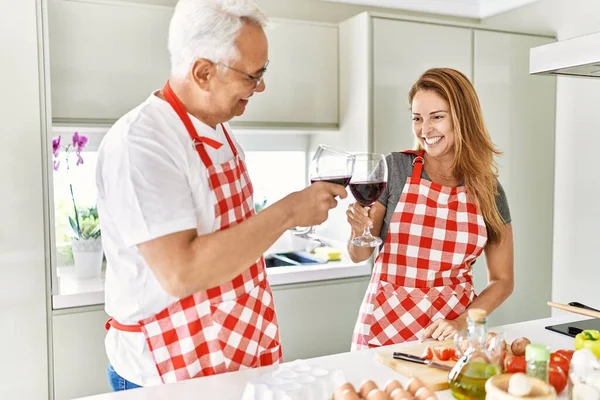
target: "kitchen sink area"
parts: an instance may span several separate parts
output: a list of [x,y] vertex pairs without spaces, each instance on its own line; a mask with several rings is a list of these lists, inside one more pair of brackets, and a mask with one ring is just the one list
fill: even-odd
[[278,267],[323,264],[327,261],[318,258],[306,252],[295,251],[293,252],[277,253],[271,254],[265,257],[266,268]]
[[315,247],[315,242],[297,236],[287,230],[264,254],[265,262],[270,285],[274,286],[295,284],[331,280],[346,279],[370,275],[372,264],[371,260],[359,263],[355,263],[351,261],[345,249],[345,243],[331,240],[327,240],[328,244],[335,249],[341,249],[341,260],[335,261],[329,261],[312,252]]

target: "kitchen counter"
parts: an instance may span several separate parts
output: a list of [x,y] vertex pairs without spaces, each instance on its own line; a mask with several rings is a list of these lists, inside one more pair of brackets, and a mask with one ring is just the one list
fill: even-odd
[[[371,275],[372,260],[356,264],[351,261],[347,253],[344,243],[338,242],[330,243],[342,251],[342,259],[339,261],[325,262],[321,264],[309,264],[297,266],[272,267],[267,269],[267,276],[272,287],[292,284],[351,278]],[[65,266],[57,269],[58,293],[53,296],[53,309],[59,309],[104,304],[104,270],[100,278],[82,279],[77,277],[73,266]],[[291,250],[304,251],[304,240],[289,239],[281,245],[277,243],[264,255],[276,252],[286,252]],[[296,240],[299,244],[290,244],[292,240]],[[284,241],[283,237],[279,242]]]
[[[268,371],[275,367],[265,367],[258,369],[252,369],[191,380],[178,383],[128,391],[94,396],[84,398],[88,400],[140,400],[179,399],[240,400],[247,381],[258,375]],[[400,348],[404,345],[395,345],[381,348],[314,358],[308,360],[311,364],[316,365],[329,369],[342,369],[347,380],[357,386],[365,379],[372,379],[381,387],[388,379],[396,379],[403,382],[406,378],[387,367],[377,362],[374,358],[374,353],[385,349],[391,352]],[[561,316],[531,321],[490,328],[497,332],[505,332],[508,342],[520,337],[526,337],[535,342],[544,343],[554,350],[559,349],[573,349],[574,343],[572,338],[543,329],[548,325],[573,321],[584,318],[576,315],[565,315]],[[437,392],[439,399],[452,399],[449,391]],[[567,398],[566,389],[559,398]]]

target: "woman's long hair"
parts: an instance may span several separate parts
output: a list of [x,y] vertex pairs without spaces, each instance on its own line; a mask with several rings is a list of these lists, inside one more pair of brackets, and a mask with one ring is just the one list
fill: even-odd
[[[454,145],[455,151],[453,165],[454,176],[464,182],[469,198],[474,197],[482,212],[487,229],[490,243],[500,243],[504,237],[504,222],[498,210],[496,203],[498,170],[495,156],[501,154],[492,141],[485,126],[479,100],[474,88],[466,76],[457,70],[446,68],[434,68],[426,71],[417,81],[410,90],[408,97],[410,105],[418,91],[433,91],[449,103],[456,140]],[[417,140],[416,148],[421,151],[422,145]]]

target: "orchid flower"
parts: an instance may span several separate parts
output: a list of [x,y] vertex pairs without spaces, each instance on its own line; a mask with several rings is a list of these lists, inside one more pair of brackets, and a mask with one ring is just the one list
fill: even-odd
[[[72,144],[67,145],[65,149],[66,155],[66,163],[67,173],[69,170],[69,152],[74,151],[77,157],[76,166],[83,164],[84,160],[80,153],[85,149],[89,139],[84,135],[79,134],[78,132],[74,132],[72,139]],[[87,236],[82,233],[82,225],[76,204],[72,184],[69,183],[75,218],[75,220],[69,216],[69,221],[72,228],[79,239]],[[61,146],[61,135],[52,138],[53,166],[54,171],[58,171],[60,166],[60,162],[57,158],[59,157]],[[95,237],[99,237],[99,229],[93,231],[91,235]]]

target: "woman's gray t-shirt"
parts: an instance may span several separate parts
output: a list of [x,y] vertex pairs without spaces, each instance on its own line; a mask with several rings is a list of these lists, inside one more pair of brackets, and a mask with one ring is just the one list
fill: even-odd
[[[414,154],[397,152],[393,152],[386,157],[388,168],[388,181],[385,189],[378,201],[387,208],[383,222],[380,237],[385,241],[391,219],[394,212],[407,179],[412,175]],[[499,181],[498,184],[498,192],[496,196],[496,204],[502,218],[506,224],[511,223],[511,217],[508,204],[504,190]],[[424,168],[421,174],[421,178],[431,181]]]

